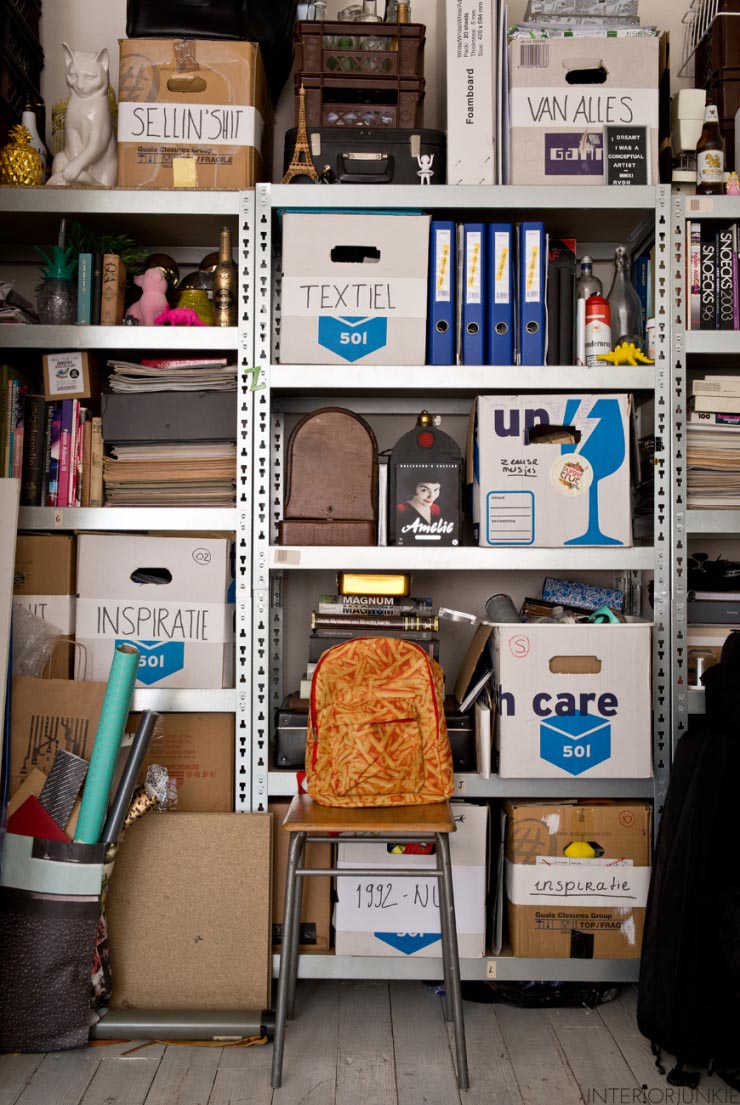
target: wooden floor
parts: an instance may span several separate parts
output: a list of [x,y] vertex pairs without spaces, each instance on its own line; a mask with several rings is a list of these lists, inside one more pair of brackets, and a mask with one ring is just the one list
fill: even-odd
[[[464,1002],[471,1081],[470,1091],[458,1091],[453,1067],[451,1035],[442,1017],[440,998],[421,982],[299,982],[297,1018],[287,1029],[283,1087],[273,1092],[270,1087],[271,1045],[246,1049],[152,1045],[126,1058],[120,1055],[133,1045],[118,1043],[51,1055],[0,1055],[0,1105],[440,1105],[643,1105],[662,1105],[676,1100],[675,1093],[655,1069],[649,1047],[635,1025],[636,989],[627,986],[616,1001],[593,1009],[524,1010],[511,1006]],[[682,1088],[680,1103],[731,1100],[731,1092],[719,1079],[703,1077],[697,1094]]]

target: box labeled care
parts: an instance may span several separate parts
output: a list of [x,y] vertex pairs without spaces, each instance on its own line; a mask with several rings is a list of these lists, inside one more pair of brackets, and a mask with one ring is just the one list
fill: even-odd
[[402,215],[287,212],[283,217],[283,266],[281,300],[280,359],[281,363],[338,364],[396,364],[419,365],[425,364],[429,215]]
[[591,959],[639,957],[650,873],[650,806],[643,802],[600,803],[506,802],[505,857],[505,894],[510,946],[514,956]]
[[[388,844],[384,843],[342,844],[340,837],[336,870],[349,867],[378,868],[378,878],[337,878],[338,898],[334,917],[336,954],[353,955],[441,957],[438,878],[424,878],[424,869],[437,867],[435,855],[418,855],[419,845]],[[449,835],[459,952],[463,958],[481,958],[485,953],[485,907],[487,878],[488,807],[453,801],[451,806],[457,830]],[[393,878],[392,864],[402,867],[419,867],[419,878]]]
[[140,652],[137,687],[221,688],[228,681],[233,643],[233,608],[227,605],[231,578],[229,541],[225,539],[104,535],[81,535],[78,540],[77,639],[87,648],[88,678],[106,680],[115,648],[124,642],[134,645]]
[[652,775],[651,624],[645,621],[600,625],[568,624],[499,624],[494,629],[494,665],[497,704],[496,739],[499,752],[499,775],[511,778],[646,778]]
[[640,128],[647,128],[647,184],[658,182],[659,82],[666,41],[658,37],[632,37],[628,38],[558,38],[537,40],[515,39],[509,44],[509,108],[511,131],[510,184],[599,185],[606,183],[607,145],[605,127],[617,127],[630,142]]
[[581,546],[628,546],[632,544],[629,435],[631,405],[627,395],[550,395],[478,396],[472,411],[468,445],[468,483],[473,484],[473,524],[480,547],[526,545],[542,547]]
[[118,127],[118,187],[155,188],[241,189],[254,186],[268,171],[272,111],[258,45],[251,42],[168,38],[123,39],[120,44]]

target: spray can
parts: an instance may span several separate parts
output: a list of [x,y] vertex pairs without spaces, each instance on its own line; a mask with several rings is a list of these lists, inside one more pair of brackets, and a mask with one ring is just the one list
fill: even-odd
[[597,355],[609,353],[611,348],[610,310],[608,301],[602,295],[594,294],[587,299],[585,305],[585,354],[587,366],[597,366],[601,364],[597,359]]

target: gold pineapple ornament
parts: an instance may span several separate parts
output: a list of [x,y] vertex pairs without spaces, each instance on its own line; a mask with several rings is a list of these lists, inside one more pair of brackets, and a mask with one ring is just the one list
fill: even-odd
[[31,135],[26,127],[20,124],[10,129],[8,143],[0,149],[0,185],[11,186],[41,186],[44,181],[44,163],[38,152],[30,145]]

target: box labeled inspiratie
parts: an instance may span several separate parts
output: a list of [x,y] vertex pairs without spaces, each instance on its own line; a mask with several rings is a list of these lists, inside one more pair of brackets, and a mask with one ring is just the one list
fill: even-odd
[[636,128],[647,128],[648,184],[658,183],[659,85],[663,40],[658,37],[632,37],[628,38],[559,38],[535,40],[515,39],[509,44],[509,108],[511,131],[510,184],[599,185],[606,183],[607,146],[605,126],[616,127],[633,136]]
[[223,687],[233,646],[233,608],[227,605],[231,576],[228,539],[102,535],[82,535],[78,540],[77,638],[87,649],[88,679],[107,679],[115,647],[125,642],[133,645],[141,651],[137,686],[208,688]]
[[[505,858],[505,887],[509,940],[514,956],[592,959],[639,957],[650,873],[650,806],[642,802],[568,803],[507,801],[506,806]],[[564,854],[578,850],[578,858]]]
[[[414,854],[419,845],[408,844],[406,854],[402,845],[374,843],[343,845],[339,839],[337,869],[352,867],[378,868],[378,878],[338,878],[335,917],[336,954],[390,956],[441,956],[438,878],[424,878],[424,868],[436,867],[436,856]],[[450,844],[459,951],[462,958],[478,958],[485,954],[485,907],[487,878],[488,807],[453,801],[452,806],[457,831],[450,835]],[[419,867],[419,879],[394,877],[388,869],[395,863],[400,867]]]
[[632,544],[629,437],[631,404],[627,395],[548,395],[478,396],[472,411],[468,442],[468,483],[473,484],[473,522],[479,546],[524,545],[543,547],[576,546],[628,546]]
[[397,364],[420,365],[425,364],[429,215],[403,215],[287,212],[283,217],[283,237],[280,348],[281,363],[338,364]]
[[269,177],[271,107],[258,46],[251,42],[168,38],[124,39],[120,44],[118,127],[118,187],[143,188],[243,189]]
[[568,778],[644,778],[652,775],[651,623],[631,622],[601,625],[563,624],[498,624],[494,630],[494,664],[497,711],[496,727],[500,777]]

